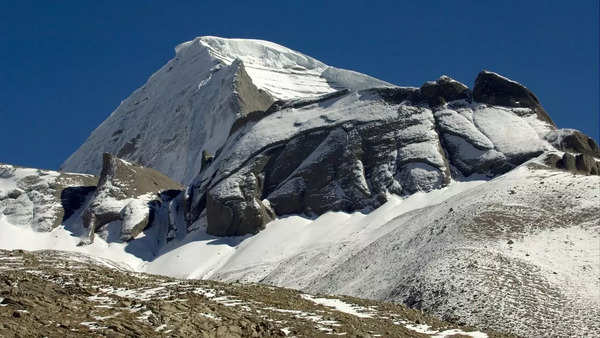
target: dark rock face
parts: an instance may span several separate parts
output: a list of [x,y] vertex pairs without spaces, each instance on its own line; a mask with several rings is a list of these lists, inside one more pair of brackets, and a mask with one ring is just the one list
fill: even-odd
[[550,143],[558,149],[566,152],[586,154],[600,159],[600,149],[594,140],[579,131],[570,129],[561,129],[549,134],[545,137]]
[[552,168],[562,169],[576,174],[591,175],[600,175],[600,161],[596,161],[592,156],[585,154],[572,155],[571,153],[565,152],[562,157],[555,154],[551,154],[547,155],[544,161],[546,165]]
[[96,185],[90,186],[83,186],[67,187],[61,191],[61,203],[64,209],[63,222],[67,220],[75,211],[82,207],[88,195],[92,193],[96,190]]
[[561,162],[560,163],[560,168],[563,168],[568,171],[576,171],[576,163],[575,158],[572,154],[568,153],[565,153],[562,158]]
[[231,68],[237,68],[237,71],[234,77],[233,87],[236,99],[234,103],[238,105],[237,111],[243,114],[256,111],[265,111],[273,102],[271,96],[261,89],[259,89],[253,84],[252,80],[245,70],[244,63],[238,59],[232,63]]
[[201,170],[203,170],[209,166],[211,166],[210,165],[214,159],[214,156],[206,151],[204,150],[203,149],[202,156]]
[[82,215],[83,224],[89,231],[88,242],[92,243],[95,231],[107,223],[118,220],[122,221],[121,240],[128,240],[135,237],[149,225],[152,217],[152,205],[154,201],[161,202],[161,192],[172,190],[182,190],[181,185],[155,170],[136,165],[120,159],[106,152],[103,156],[103,166],[97,189],[92,200]]
[[495,73],[487,71],[483,71],[476,77],[473,93],[473,99],[477,102],[509,107],[524,107],[529,108],[535,111],[539,119],[556,126],[543,108],[535,95],[528,89],[524,86],[518,83],[503,77]]
[[[188,188],[185,200],[185,213],[188,227],[206,212],[209,234],[230,236],[259,232],[275,215],[300,214],[315,216],[331,210],[351,212],[359,210],[367,212],[385,203],[387,194],[409,195],[418,191],[428,191],[445,186],[450,182],[452,169],[460,175],[467,176],[477,173],[492,176],[504,173],[518,165],[543,152],[543,142],[539,140],[514,148],[503,145],[499,149],[493,141],[506,142],[502,135],[497,135],[491,126],[477,124],[485,106],[472,106],[473,94],[465,85],[444,76],[434,82],[425,83],[421,88],[374,88],[355,93],[341,91],[318,98],[276,102],[267,111],[252,113],[252,118],[232,129],[230,137],[236,141],[264,119],[274,119],[295,110],[309,109],[313,106],[326,107],[352,95],[358,95],[361,101],[375,103],[383,110],[386,105],[398,106],[396,116],[383,120],[351,121],[297,133],[288,139],[275,143],[251,156],[238,168],[225,167],[228,173],[219,178],[219,171],[207,170],[197,182]],[[526,88],[492,73],[483,72],[479,77],[478,97],[490,104],[537,109],[541,107],[533,95]],[[524,113],[505,109],[503,114],[515,114],[509,120],[519,119]],[[566,158],[567,166],[575,171],[575,159]],[[219,166],[219,154],[211,164]],[[325,115],[328,124],[336,120]],[[554,130],[551,123],[547,130]]]
[[[330,210],[350,212],[356,210],[370,211],[385,202],[387,193],[408,194],[418,191],[428,191],[448,184],[450,177],[449,165],[439,141],[430,110],[408,110],[400,112],[396,121],[374,122],[361,124],[349,123],[339,126],[302,133],[255,156],[240,169],[217,183],[207,184],[205,196],[201,197],[203,189],[198,186],[189,188],[188,199],[189,215],[200,215],[205,205],[208,224],[208,233],[216,235],[240,235],[257,232],[276,215],[295,214],[319,215]],[[402,136],[405,128],[414,128],[421,131],[419,135]],[[193,217],[188,217],[188,223],[195,221]]]
[[447,102],[464,99],[471,103],[472,98],[472,94],[469,88],[465,85],[446,76],[442,76],[436,82],[427,82],[421,86],[420,93],[424,100],[432,107],[442,105]]
[[580,154],[575,157],[575,165],[577,170],[580,171],[585,174],[590,174],[593,172],[595,172],[597,167],[596,162],[592,157],[586,154]]
[[261,200],[261,196],[263,181],[261,172],[269,158],[267,154],[256,158],[250,166],[220,182],[208,192],[206,208],[208,224],[207,232],[214,235],[227,236],[241,235],[251,233],[255,233],[264,228],[267,223],[274,219],[274,215],[269,206],[264,204]]
[[467,86],[449,77],[444,75],[437,80],[424,83],[420,88],[405,87],[385,88],[375,88],[362,91],[366,93],[375,93],[388,102],[397,104],[406,100],[410,101],[414,104],[426,104],[434,109],[448,102],[459,100],[464,100],[468,102],[472,102],[472,92]]

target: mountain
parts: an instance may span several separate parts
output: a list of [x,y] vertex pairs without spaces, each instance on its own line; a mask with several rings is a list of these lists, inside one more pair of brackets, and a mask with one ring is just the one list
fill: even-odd
[[276,100],[294,99],[329,93],[345,88],[354,90],[377,86],[393,86],[385,82],[356,72],[330,67],[317,60],[274,43],[259,40],[225,39],[214,37],[200,37],[175,47],[176,56],[149,78],[145,85],[138,89],[120,104],[118,108],[94,131],[82,146],[61,165],[61,170],[99,175],[102,165],[102,153],[107,152],[137,163],[154,168],[174,179],[185,184],[190,183],[200,170],[202,151],[214,154],[223,145],[235,120],[255,111],[265,110]]
[[[444,75],[419,87],[398,87],[356,72],[333,68],[302,54],[266,41],[201,37],[176,47],[176,56],[126,99],[61,168],[86,175],[5,166],[0,178],[0,215],[0,248],[34,250],[61,249],[110,260],[124,269],[183,278],[270,284],[316,293],[344,295],[401,303],[457,324],[522,336],[576,336],[599,335],[600,275],[600,150],[594,140],[576,130],[558,128],[535,95],[523,85],[486,69],[477,75],[473,89]],[[63,211],[48,216],[45,228],[19,215],[49,209]],[[78,179],[48,192],[48,178],[66,176]]]

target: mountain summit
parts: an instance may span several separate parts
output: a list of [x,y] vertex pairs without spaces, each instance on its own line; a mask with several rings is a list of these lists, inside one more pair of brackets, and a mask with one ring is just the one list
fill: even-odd
[[600,249],[597,242],[600,235],[600,150],[594,140],[576,130],[558,128],[535,94],[522,84],[485,69],[477,75],[472,89],[446,75],[417,87],[399,87],[356,72],[330,67],[313,58],[267,41],[200,37],[176,47],[176,55],[118,107],[61,167],[81,175],[0,165],[0,248],[72,250],[113,260],[126,269],[178,277],[266,283],[318,293],[351,295],[402,303],[454,323],[525,336],[573,336],[600,335]]
[[149,78],[145,85],[135,91],[93,132],[85,143],[65,161],[60,170],[99,174],[102,167],[102,152],[108,152],[156,169],[183,183],[190,183],[199,171],[202,151],[214,153],[223,145],[234,121],[253,111],[266,110],[274,101],[309,97],[334,92],[341,89],[357,90],[372,87],[393,85],[363,74],[328,66],[315,59],[274,43],[260,40],[228,39],[213,37],[200,37],[175,47],[176,56]]

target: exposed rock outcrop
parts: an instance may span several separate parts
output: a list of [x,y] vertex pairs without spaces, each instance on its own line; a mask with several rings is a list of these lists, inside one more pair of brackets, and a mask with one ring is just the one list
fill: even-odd
[[433,81],[427,82],[421,86],[420,93],[424,100],[432,107],[440,106],[447,102],[464,99],[471,102],[472,98],[472,92],[467,86],[447,76],[443,76],[433,83]]
[[585,154],[580,154],[574,155],[566,151],[562,156],[562,157],[554,153],[548,154],[544,159],[544,163],[551,168],[561,169],[574,173],[572,174],[595,175],[600,175],[600,161],[589,155]]
[[541,105],[537,97],[528,89],[519,83],[506,78],[496,73],[484,70],[477,75],[473,90],[473,99],[478,102],[508,107],[524,107],[532,109],[537,115],[539,119],[548,123],[553,126],[556,126],[550,117]]
[[47,170],[26,168],[5,164],[0,164],[0,211],[11,224],[26,225],[37,231],[50,231],[60,225],[72,215],[73,211],[79,208],[88,196],[95,188],[98,178],[91,175],[58,172]]
[[[186,201],[186,218],[189,225],[203,215],[207,215],[208,232],[217,235],[240,235],[257,232],[276,215],[297,214],[318,215],[331,210],[368,212],[385,202],[388,194],[408,195],[420,191],[428,191],[445,186],[451,179],[481,174],[491,177],[504,173],[530,159],[555,148],[548,135],[558,132],[551,120],[543,118],[543,110],[534,95],[521,85],[489,71],[478,75],[477,96],[463,84],[444,76],[419,88],[375,88],[357,92],[341,91],[316,98],[276,102],[267,111],[254,114],[254,118],[231,130],[229,139],[211,163],[188,189]],[[565,168],[588,174],[596,172],[595,163],[584,158],[578,159],[565,158]]]
[[88,238],[81,243],[85,244],[93,241],[94,233],[105,224],[115,221],[121,220],[121,240],[128,240],[135,237],[149,225],[152,219],[152,205],[156,203],[162,203],[161,192],[172,190],[181,190],[182,186],[154,169],[139,166],[118,158],[106,152],[103,156],[103,167],[97,188],[92,200],[83,213],[82,217],[84,227],[88,228],[89,232]]
[[555,147],[560,150],[567,152],[585,154],[600,159],[600,148],[593,139],[584,134],[579,131],[571,129],[561,129],[548,133],[545,138]]
[[264,228],[267,223],[274,219],[274,215],[268,204],[264,204],[261,200],[263,181],[261,173],[269,158],[265,156],[257,156],[250,165],[220,182],[207,193],[206,209],[208,224],[207,231],[213,235],[229,236],[255,233]]

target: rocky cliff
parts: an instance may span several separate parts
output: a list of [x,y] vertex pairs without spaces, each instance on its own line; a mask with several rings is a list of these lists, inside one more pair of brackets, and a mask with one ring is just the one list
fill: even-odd
[[316,216],[328,211],[370,211],[385,203],[390,193],[405,196],[420,191],[426,192],[444,187],[451,181],[472,177],[496,177],[545,152],[554,153],[551,166],[585,174],[598,174],[598,147],[592,139],[574,130],[558,129],[532,93],[526,87],[492,72],[484,71],[477,76],[473,92],[463,84],[444,76],[434,82],[427,82],[420,88],[375,88],[358,91],[341,91],[315,98],[276,103],[258,119],[244,123],[234,130],[219,153],[188,188],[186,217],[189,225],[205,214],[209,233],[220,235],[240,235],[257,232],[277,215],[300,214]]

